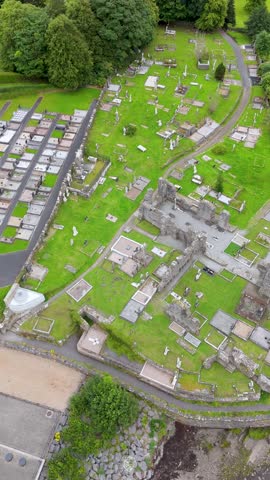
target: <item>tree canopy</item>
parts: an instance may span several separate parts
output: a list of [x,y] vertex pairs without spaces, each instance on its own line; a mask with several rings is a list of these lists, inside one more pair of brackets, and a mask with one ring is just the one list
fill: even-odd
[[69,18],[62,14],[51,20],[47,31],[48,53],[47,59],[48,71],[48,78],[50,82],[57,87],[75,89],[80,86],[85,85],[91,82],[92,66],[92,61],[91,54],[88,48],[84,37]]
[[208,31],[212,31],[223,26],[226,18],[227,12],[227,0],[209,0],[205,3],[203,11],[199,19],[197,20],[196,25],[199,30]]
[[255,47],[256,53],[260,56],[263,61],[267,60],[270,54],[270,33],[265,31],[261,31],[256,37],[255,43]]
[[256,35],[262,31],[270,32],[270,15],[266,7],[264,6],[257,6],[250,15],[247,22],[246,23],[247,32],[249,36],[253,39],[255,39]]

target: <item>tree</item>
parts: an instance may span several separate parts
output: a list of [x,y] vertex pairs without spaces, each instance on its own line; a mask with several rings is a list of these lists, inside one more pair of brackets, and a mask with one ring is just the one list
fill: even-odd
[[48,463],[48,480],[85,480],[85,472],[84,468],[80,463],[76,457],[67,449],[61,449]]
[[256,37],[255,44],[255,48],[256,52],[260,57],[263,61],[267,60],[269,56],[270,52],[270,33],[269,33],[265,31],[261,31]]
[[261,63],[258,69],[258,72],[259,76],[262,76],[269,72],[270,72],[270,62],[264,62],[266,63]]
[[235,7],[235,1],[233,0],[228,0],[227,14],[225,20],[225,26],[228,27],[228,25],[235,26],[236,22]]
[[48,76],[50,83],[58,87],[63,88],[75,89],[83,85],[90,84],[92,77],[92,58],[85,40],[83,36],[74,25],[72,21],[62,14],[51,20],[47,31],[48,49],[47,63],[48,67]]
[[215,71],[215,79],[219,81],[223,81],[225,76],[226,68],[224,64],[222,63],[220,63],[217,67]]
[[16,71],[30,78],[37,77],[46,77],[46,57],[47,53],[46,42],[46,32],[48,27],[49,19],[45,10],[30,4],[25,4],[22,13],[20,24],[14,33],[15,41],[14,66]]
[[1,66],[4,70],[13,71],[15,70],[14,60],[14,56],[16,51],[16,44],[14,32],[18,30],[23,14],[24,5],[20,1],[14,0],[5,0],[0,10],[0,56]]
[[250,14],[259,6],[267,7],[266,6],[266,0],[247,0],[245,6],[245,11],[249,14]]
[[208,0],[204,7],[204,9],[200,17],[196,22],[196,26],[199,30],[206,31],[212,31],[223,26],[224,24],[227,12],[227,0]]
[[265,94],[268,99],[270,98],[270,72],[268,72],[262,77],[262,81],[261,84]]
[[180,0],[157,0],[157,5],[159,9],[159,17],[162,22],[168,22],[186,18],[186,10],[185,5],[182,4]]
[[98,34],[102,43],[103,59],[117,68],[125,66],[138,54],[139,50],[149,43],[153,37],[158,17],[158,10],[155,4],[154,0],[113,0],[104,2],[104,0],[92,0],[91,5],[98,22]]
[[193,21],[199,18],[201,15],[204,9],[205,3],[206,5],[207,0],[182,0],[182,3],[185,5],[186,9],[186,18],[189,20]]
[[252,13],[250,15],[247,22],[246,21],[247,34],[253,39],[255,39],[256,35],[262,31],[270,32],[270,15],[266,7],[262,6],[258,6],[258,7],[254,9]]
[[65,0],[46,0],[46,9],[49,16],[49,17],[54,18],[59,15],[65,13]]
[[216,182],[215,188],[216,192],[222,194],[224,190],[223,181],[223,176],[222,172],[219,172]]

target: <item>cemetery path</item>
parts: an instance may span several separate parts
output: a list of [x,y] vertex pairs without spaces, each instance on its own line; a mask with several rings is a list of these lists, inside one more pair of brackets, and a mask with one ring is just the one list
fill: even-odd
[[[131,390],[143,392],[161,401],[180,409],[197,412],[213,412],[222,414],[226,412],[256,412],[265,416],[269,422],[270,416],[269,417],[270,406],[265,404],[241,405],[232,405],[216,406],[209,404],[198,404],[183,400],[179,398],[175,398],[173,395],[162,390],[157,386],[150,385],[145,381],[115,367],[98,360],[80,354],[77,350],[78,337],[74,335],[62,346],[53,345],[53,349],[56,353],[69,360],[88,364],[96,373],[100,372],[107,373],[115,378],[122,384],[131,388]],[[10,343],[18,343],[37,351],[50,352],[52,347],[51,345],[47,345],[41,341],[27,339],[19,336],[12,332],[7,332],[4,336],[4,346],[8,347]]]
[[11,101],[7,101],[9,102],[6,102],[0,110],[0,119],[2,116],[6,111],[10,105],[11,103]]
[[237,60],[238,70],[240,74],[243,88],[241,99],[237,107],[227,122],[221,125],[212,136],[207,139],[196,149],[190,154],[181,158],[178,162],[174,162],[167,170],[164,176],[168,177],[175,168],[179,166],[183,167],[187,165],[189,161],[195,156],[203,153],[216,144],[222,141],[226,135],[228,135],[236,124],[245,110],[249,103],[251,92],[251,82],[248,74],[248,70],[243,57],[240,47],[228,34],[221,30],[221,34],[225,41],[229,43],[233,49]]

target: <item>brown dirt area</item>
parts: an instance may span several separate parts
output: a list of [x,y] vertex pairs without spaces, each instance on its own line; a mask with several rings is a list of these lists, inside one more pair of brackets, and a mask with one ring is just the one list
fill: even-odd
[[4,348],[0,348],[0,389],[1,393],[59,410],[64,410],[67,406],[70,396],[79,388],[80,384],[84,377],[78,372],[55,361],[18,351]]

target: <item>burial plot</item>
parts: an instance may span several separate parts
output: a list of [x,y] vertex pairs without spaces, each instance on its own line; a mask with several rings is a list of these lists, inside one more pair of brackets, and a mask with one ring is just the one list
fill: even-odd
[[226,335],[230,335],[231,332],[235,325],[237,321],[237,320],[221,310],[218,310],[210,322],[210,324]]
[[250,340],[258,345],[262,348],[268,350],[269,350],[270,346],[270,331],[265,329],[261,327],[256,327],[252,333],[250,337]]
[[92,285],[91,285],[83,279],[81,279],[74,285],[69,289],[67,291],[68,295],[72,297],[76,302],[78,302],[93,288]]
[[254,329],[255,328],[251,326],[242,321],[238,320],[240,321],[237,321],[232,331],[233,335],[234,334],[245,341],[248,340]]
[[255,287],[249,284],[246,288],[242,295],[239,303],[235,311],[239,315],[252,321],[261,322],[265,314],[267,307],[266,301],[257,294]]

